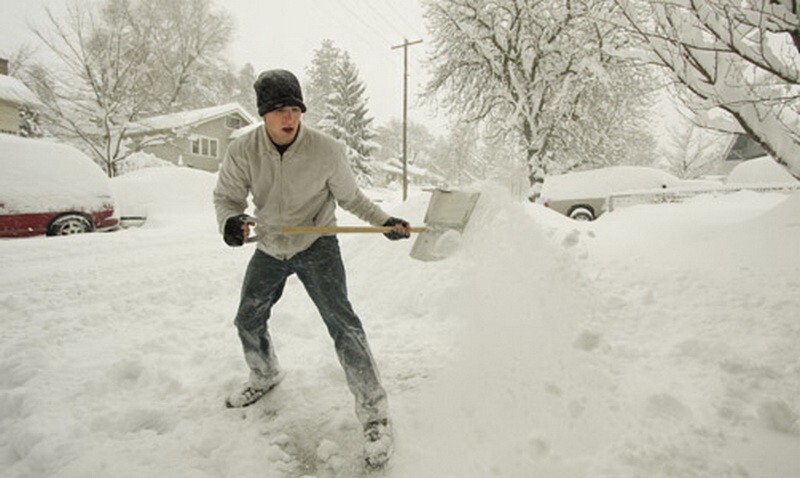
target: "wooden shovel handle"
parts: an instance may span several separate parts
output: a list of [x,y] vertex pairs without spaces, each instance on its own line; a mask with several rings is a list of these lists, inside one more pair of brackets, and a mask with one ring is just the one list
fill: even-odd
[[[393,227],[384,226],[380,227],[362,226],[299,226],[295,227],[283,227],[280,233],[287,234],[325,234],[348,233],[387,233],[392,231]],[[419,233],[426,232],[428,228],[422,227],[411,227],[410,231],[414,233]]]

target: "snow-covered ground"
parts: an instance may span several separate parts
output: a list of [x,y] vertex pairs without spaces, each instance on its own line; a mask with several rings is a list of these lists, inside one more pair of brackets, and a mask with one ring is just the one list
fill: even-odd
[[[375,235],[340,236],[354,306],[364,322],[390,398],[397,443],[396,453],[384,477],[723,477],[792,478],[800,473],[800,195],[743,193],[698,197],[681,204],[642,205],[618,210],[592,223],[576,223],[537,205],[517,203],[496,186],[481,185],[482,198],[455,255],[441,262],[423,263],[408,258],[412,241],[392,242]],[[232,321],[243,273],[253,247],[227,248],[217,233],[210,198],[216,176],[182,168],[154,168],[131,173],[111,181],[123,212],[148,213],[144,227],[103,234],[0,240],[0,477],[347,477],[359,474],[361,441],[350,394],[321,320],[296,278],[291,280],[270,321],[287,379],[271,394],[250,409],[228,410],[223,397],[247,376]],[[419,224],[429,195],[414,190],[408,203],[385,193],[384,209]],[[355,218],[339,213],[340,224],[358,224]]]

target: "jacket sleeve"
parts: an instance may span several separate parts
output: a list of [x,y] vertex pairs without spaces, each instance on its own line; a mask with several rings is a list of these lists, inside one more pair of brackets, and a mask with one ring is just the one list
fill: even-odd
[[341,207],[368,223],[375,226],[381,226],[391,217],[364,194],[358,186],[348,163],[343,147],[337,149],[333,171],[328,183],[334,198]]
[[227,219],[243,213],[247,207],[247,197],[251,188],[248,169],[244,163],[246,159],[234,153],[229,146],[221,165],[216,186],[213,192],[213,199],[219,230],[222,234]]

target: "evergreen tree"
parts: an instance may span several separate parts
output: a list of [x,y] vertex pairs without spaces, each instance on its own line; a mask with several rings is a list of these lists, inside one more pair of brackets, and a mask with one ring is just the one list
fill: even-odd
[[373,165],[371,156],[377,145],[372,140],[375,135],[371,127],[373,118],[368,117],[367,98],[365,94],[365,84],[359,79],[357,67],[350,59],[349,55],[345,52],[335,70],[335,74],[330,78],[332,90],[326,105],[325,114],[319,124],[320,128],[346,144],[348,157],[354,173],[359,184],[366,186],[372,184]]
[[327,102],[333,92],[332,79],[336,74],[336,70],[342,56],[342,51],[330,40],[323,40],[321,47],[315,51],[311,66],[305,70],[310,82],[304,86],[305,102],[308,111],[304,114],[304,122],[313,126],[317,126],[325,114]]

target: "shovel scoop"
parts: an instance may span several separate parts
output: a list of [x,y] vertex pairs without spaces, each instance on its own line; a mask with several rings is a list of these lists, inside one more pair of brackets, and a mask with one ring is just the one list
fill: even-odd
[[462,233],[467,225],[479,198],[480,194],[449,190],[435,189],[432,193],[425,217],[426,231],[418,235],[410,253],[411,258],[423,261],[434,261],[444,259],[453,253],[459,246]]
[[[446,258],[458,248],[461,236],[477,203],[480,193],[470,193],[459,191],[439,189],[433,189],[425,217],[425,227],[411,227],[410,232],[418,234],[416,238],[410,254],[412,258],[423,261],[434,261]],[[390,227],[352,226],[296,226],[296,227],[281,227],[281,234],[328,234],[351,233],[388,233],[394,229]],[[250,237],[247,242],[256,242],[258,237]]]

